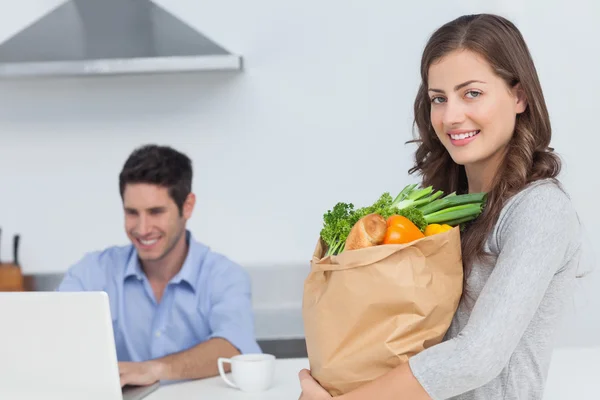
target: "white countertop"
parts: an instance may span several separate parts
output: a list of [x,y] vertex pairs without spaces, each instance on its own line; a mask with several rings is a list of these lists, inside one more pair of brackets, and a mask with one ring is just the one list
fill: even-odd
[[307,358],[300,358],[296,359],[280,359],[276,360],[276,365],[274,383],[270,389],[261,393],[245,393],[227,386],[220,376],[199,380],[168,384],[163,385],[157,390],[148,396],[145,400],[171,400],[175,399],[180,400],[201,400],[205,399],[234,400],[240,399],[249,400],[271,400],[298,399],[300,395],[300,386],[298,378],[298,372],[303,368],[308,368],[309,364]]
[[[267,400],[298,399],[300,392],[298,373],[302,368],[308,368],[308,361],[305,357],[296,359],[277,359],[277,364],[274,383],[271,389],[265,392],[254,394],[243,393],[226,385],[220,377],[177,383],[165,384],[145,399],[149,400],[192,400],[209,399],[232,400],[242,399],[249,400]],[[549,373],[547,387],[544,400],[597,400],[600,396],[600,347],[595,348],[579,348],[575,349],[563,348],[555,350],[551,367]]]

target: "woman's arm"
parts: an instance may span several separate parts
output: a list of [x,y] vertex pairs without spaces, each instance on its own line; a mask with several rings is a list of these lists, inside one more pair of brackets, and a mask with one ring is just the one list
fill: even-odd
[[[362,386],[350,393],[335,398],[344,400],[379,399],[394,399],[431,400],[429,396],[416,379],[410,370],[409,364],[403,364],[376,380]],[[299,374],[302,393],[299,400],[326,400],[333,398],[311,376],[309,371],[304,368]]]
[[444,399],[461,394],[482,386],[497,376],[506,365],[534,316],[555,274],[565,262],[572,240],[578,236],[578,220],[568,198],[555,185],[538,185],[515,201],[503,216],[497,231],[499,254],[494,270],[477,300],[467,325],[457,337],[425,350],[411,358],[409,362],[352,392],[340,397],[341,400],[363,400],[376,398],[380,400],[419,399]]
[[389,399],[400,400],[431,400],[431,398],[418,381],[413,374],[408,363],[405,363],[387,373],[376,380],[372,381],[345,395],[339,396],[338,399],[343,400],[355,400],[376,399],[385,400]]

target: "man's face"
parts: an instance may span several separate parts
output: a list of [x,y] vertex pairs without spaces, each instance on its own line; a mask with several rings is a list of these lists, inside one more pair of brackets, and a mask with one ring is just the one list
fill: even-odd
[[138,184],[127,184],[123,194],[123,202],[125,214],[125,229],[128,236],[137,250],[139,257],[142,261],[155,261],[163,259],[174,247],[185,232],[186,223],[190,216],[193,208],[194,198],[191,193],[186,200],[183,209],[183,215],[180,215],[177,205],[169,195],[167,188],[156,185],[140,183]]

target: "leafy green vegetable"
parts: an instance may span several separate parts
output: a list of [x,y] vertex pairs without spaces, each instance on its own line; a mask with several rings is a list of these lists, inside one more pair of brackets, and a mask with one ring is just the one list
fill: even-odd
[[320,233],[322,239],[328,247],[327,255],[334,254],[339,251],[341,251],[347,237],[353,225],[350,222],[350,217],[354,212],[354,205],[351,203],[338,202],[333,208],[332,210],[328,210],[324,215],[324,225]]
[[440,210],[445,209],[456,206],[468,204],[473,203],[481,203],[485,201],[486,197],[486,193],[480,193],[457,195],[453,193],[443,198],[436,200],[425,205],[417,207],[426,215],[436,212]]
[[418,207],[425,206],[444,195],[443,191],[436,191],[435,193],[431,194],[434,190],[432,186],[415,190],[416,184],[406,186],[393,201],[393,205],[399,209],[404,209],[408,207]]
[[375,213],[379,214],[386,219],[394,213],[394,209],[392,207],[393,200],[389,192],[386,192],[381,195],[377,201],[370,206],[357,209],[351,216],[350,221],[352,226],[361,218],[369,214]]
[[469,204],[465,204],[451,207],[425,215],[425,220],[430,224],[436,223],[439,224],[447,224],[452,221],[459,220],[463,220],[467,218],[473,219],[480,215],[482,211],[481,205],[476,203]]
[[421,211],[414,207],[412,206],[402,209],[396,209],[393,215],[400,215],[405,217],[415,224],[422,232],[425,230],[428,224],[425,217]]
[[324,224],[320,233],[323,241],[327,246],[326,256],[338,254],[344,250],[345,242],[353,226],[364,216],[375,213],[386,219],[393,215],[401,215],[409,219],[423,232],[429,223],[444,223],[454,226],[470,221],[478,217],[481,213],[486,200],[486,195],[482,193],[458,195],[453,192],[440,199],[445,194],[441,191],[434,191],[433,187],[418,189],[416,184],[407,185],[394,199],[389,192],[383,193],[372,205],[355,209],[352,203],[338,203],[324,214]]

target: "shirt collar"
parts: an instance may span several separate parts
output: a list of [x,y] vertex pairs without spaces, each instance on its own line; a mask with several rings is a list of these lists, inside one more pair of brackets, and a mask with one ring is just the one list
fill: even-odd
[[141,268],[138,257],[137,252],[134,246],[132,246],[133,250],[125,271],[124,279],[131,277],[135,277],[141,281],[145,276],[145,275]]
[[[195,292],[197,289],[199,279],[200,269],[209,248],[194,240],[193,236],[190,231],[186,230],[186,239],[188,243],[188,252],[181,269],[171,280],[170,283],[178,284],[185,281]],[[129,261],[126,268],[124,278],[135,277],[140,280],[145,279],[145,275],[141,267],[137,253],[134,247],[132,256]]]
[[186,230],[186,239],[188,243],[188,253],[181,269],[171,280],[172,283],[180,283],[183,281],[187,282],[194,291],[197,291],[198,287],[200,270],[206,255],[208,248],[195,240],[190,232]]

